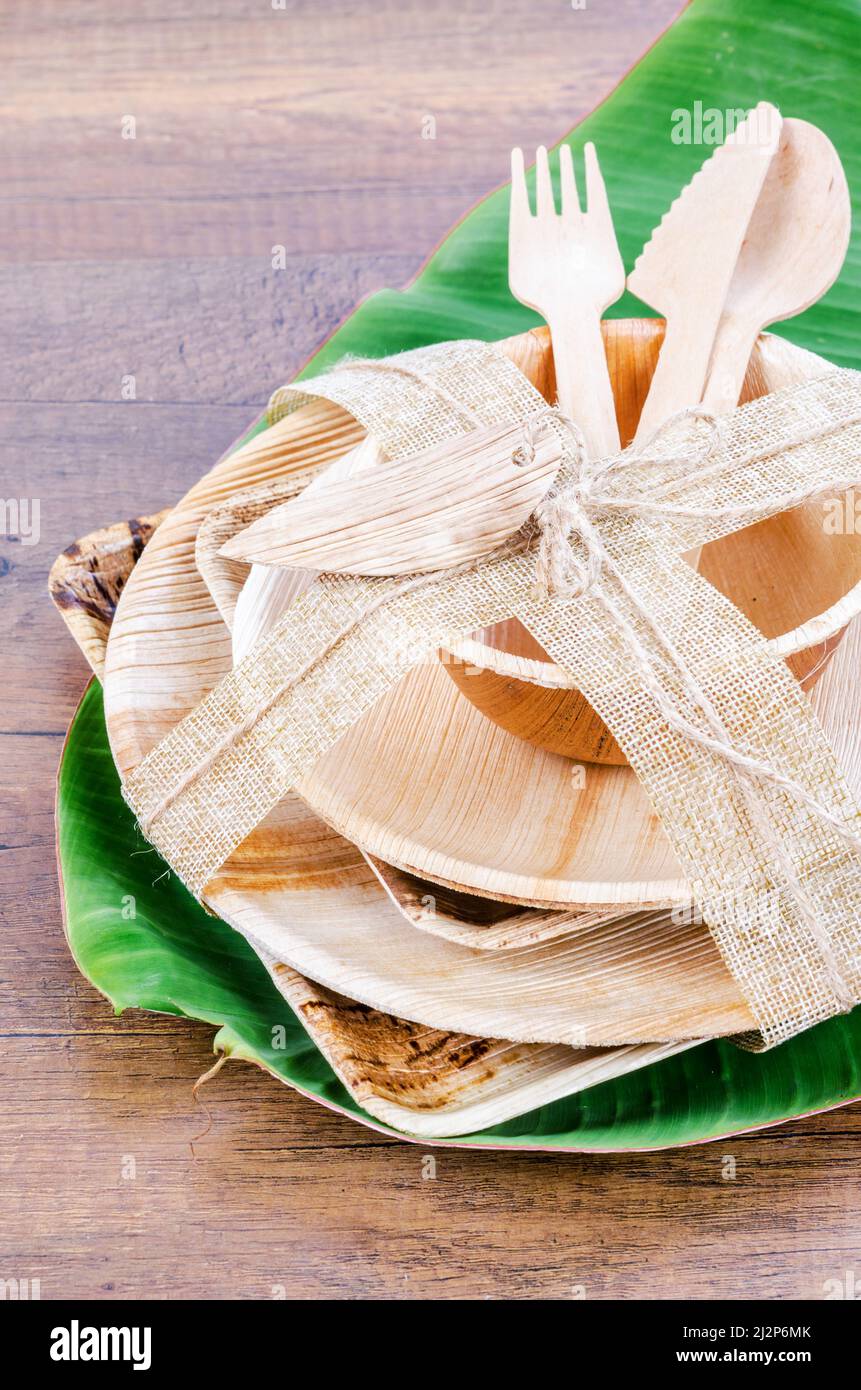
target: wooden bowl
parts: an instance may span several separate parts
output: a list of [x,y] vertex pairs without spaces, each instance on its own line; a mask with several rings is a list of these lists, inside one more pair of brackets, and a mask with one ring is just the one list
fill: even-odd
[[[824,530],[822,505],[817,502],[759,523],[702,549],[699,571],[738,606],[774,645],[806,689],[819,677],[838,642],[845,624],[861,605],[861,535],[830,536]],[[540,646],[516,619],[478,633],[439,654],[451,679],[476,709],[500,727],[538,747],[580,761],[622,765],[628,762],[609,730],[562,669],[549,660]],[[623,447],[633,437],[663,337],[663,321],[651,319],[607,321],[603,326],[605,346],[615,394],[618,423]],[[742,402],[829,371],[831,364],[772,335],[761,335],[746,377]],[[549,400],[556,392],[548,330],[538,329],[532,332],[533,356],[523,367]]]

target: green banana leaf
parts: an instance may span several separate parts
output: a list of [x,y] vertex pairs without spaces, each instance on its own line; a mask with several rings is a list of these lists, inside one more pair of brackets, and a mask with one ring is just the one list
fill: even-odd
[[[121,1010],[132,1006],[186,1015],[218,1025],[215,1047],[256,1062],[308,1094],[382,1128],[359,1110],[293,1016],[246,943],[226,925],[204,914],[138,835],[123,800],[107,744],[99,689],[92,685],[73,722],[59,774],[58,840],[70,946],[83,973]],[[861,43],[861,10],[855,0],[696,0],[613,93],[568,139],[576,155],[590,138],[598,147],[624,260],[629,267],[650,231],[710,150],[672,142],[673,112],[694,107],[734,110],[765,99],[824,128],[842,156],[851,188],[861,189],[861,146],[855,137],[861,106],[856,57]],[[844,1103],[861,1096],[861,1008],[757,1058],[724,1043],[712,1043],[454,1143],[557,1149],[645,1149],[710,1139]],[[406,292],[384,292],[363,303],[305,369],[314,374],[348,352],[376,356],[460,335],[494,339],[528,328],[536,317],[513,301],[507,289],[507,188],[483,201],[450,235]],[[861,367],[860,321],[861,240],[855,235],[840,281],[821,302],[780,330],[786,337],[843,365]],[[611,312],[620,316],[643,311],[628,295]],[[272,1048],[272,1023],[283,1022],[288,1045]]]

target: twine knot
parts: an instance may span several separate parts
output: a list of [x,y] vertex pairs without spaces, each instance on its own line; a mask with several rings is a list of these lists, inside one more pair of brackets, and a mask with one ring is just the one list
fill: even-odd
[[[720,452],[722,441],[722,427],[716,416],[698,406],[682,410],[667,418],[638,449],[631,446],[620,454],[601,459],[591,458],[582,429],[559,409],[550,407],[524,421],[522,441],[512,456],[516,465],[525,467],[534,460],[537,436],[550,422],[560,426],[568,438],[568,460],[561,477],[536,507],[532,519],[539,536],[535,570],[536,597],[579,598],[598,587],[606,559],[606,550],[593,520],[596,513],[608,509],[624,510],[646,516],[654,513],[654,501],[670,484],[638,496],[625,496],[613,489],[613,482],[631,467],[672,469],[684,475],[699,469]],[[692,440],[683,457],[649,457],[648,451],[657,441],[683,423],[703,423],[707,429],[703,441]]]

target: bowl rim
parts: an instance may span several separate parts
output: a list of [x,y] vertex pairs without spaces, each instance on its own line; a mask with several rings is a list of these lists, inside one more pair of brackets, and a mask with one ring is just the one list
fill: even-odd
[[[538,659],[521,657],[490,646],[475,637],[468,637],[441,647],[442,653],[455,660],[509,679],[518,679],[546,689],[577,689],[577,682],[557,663]],[[861,579],[850,590],[826,610],[788,632],[768,641],[767,648],[773,656],[783,660],[834,638],[861,612]]]

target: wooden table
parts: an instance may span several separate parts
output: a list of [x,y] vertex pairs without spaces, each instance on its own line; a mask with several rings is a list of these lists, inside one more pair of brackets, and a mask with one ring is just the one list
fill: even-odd
[[[462,210],[506,176],[509,146],[552,141],[597,102],[674,15],[679,0],[598,0],[583,10],[522,0],[417,0],[404,4],[251,0],[44,0],[37,6],[1,0],[5,51],[0,249],[4,342],[1,397],[3,494],[41,499],[40,543],[0,540],[4,638],[0,826],[2,1050],[0,1097],[0,1279],[40,1279],[42,1297],[502,1297],[616,1298],[822,1297],[824,1282],[861,1267],[858,1176],[859,1106],[716,1145],[644,1156],[537,1156],[437,1150],[435,1180],[423,1180],[423,1150],[378,1135],[315,1105],[244,1064],[226,1066],[203,1093],[212,1127],[190,1088],[211,1063],[211,1028],[132,1011],[118,1019],[75,970],[63,940],[54,863],[52,787],[64,733],[87,673],[46,598],[46,571],[59,548],[101,523],[155,509],[176,500],[365,292],[403,283]],[[272,270],[272,247],[285,247],[286,268]],[[436,139],[421,139],[422,121],[435,118]]]

